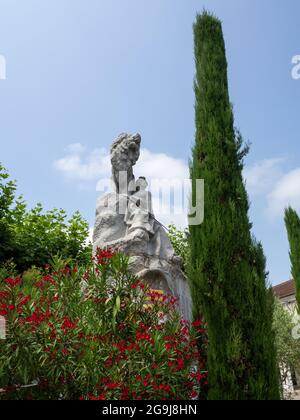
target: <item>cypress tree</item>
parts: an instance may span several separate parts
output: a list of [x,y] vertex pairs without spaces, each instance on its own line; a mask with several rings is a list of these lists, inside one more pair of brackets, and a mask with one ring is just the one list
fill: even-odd
[[299,314],[300,312],[300,219],[296,211],[289,207],[285,212],[285,221],[290,247],[290,255],[292,270],[292,275],[296,284],[296,294],[298,309]]
[[221,22],[213,16],[205,12],[197,17],[194,27],[196,76],[195,81],[195,96],[196,138],[191,166],[191,176],[193,180],[192,197],[195,203],[195,179],[205,179],[205,216],[203,224],[198,226],[190,226],[190,244],[191,248],[190,277],[195,319],[203,316],[208,325],[209,345],[208,349],[209,389],[208,398],[214,400],[279,399],[278,372],[276,366],[276,356],[272,326],[272,297],[266,285],[265,259],[261,245],[256,243],[251,235],[251,225],[248,217],[249,203],[242,175],[244,157],[248,151],[243,145],[241,135],[235,130],[233,112],[229,97],[226,54]]

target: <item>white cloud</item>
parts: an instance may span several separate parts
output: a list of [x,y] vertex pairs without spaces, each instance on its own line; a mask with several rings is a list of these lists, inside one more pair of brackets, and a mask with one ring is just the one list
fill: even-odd
[[154,153],[146,149],[142,149],[140,158],[135,168],[135,172],[137,176],[145,176],[148,180],[160,178],[165,179],[189,179],[189,169],[187,164],[183,160],[175,158],[169,155],[164,154]]
[[[179,226],[186,226],[186,216],[187,208],[183,209],[180,200],[182,189],[182,181],[189,178],[189,169],[187,164],[181,159],[162,153],[155,153],[143,148],[141,152],[140,159],[134,169],[135,177],[146,176],[153,195],[153,206],[158,219],[165,224],[173,222]],[[266,215],[274,217],[282,217],[284,208],[291,205],[300,211],[300,167],[285,174],[283,167],[284,158],[271,158],[259,161],[245,168],[244,173],[247,189],[252,197],[262,196],[266,203]],[[103,185],[110,187],[111,168],[109,152],[105,149],[87,150],[80,142],[68,146],[64,157],[55,161],[54,166],[66,179],[76,182],[79,188],[93,188],[97,185],[97,191],[104,191]],[[175,203],[170,204],[170,199],[168,194],[162,196],[157,185],[161,186],[171,181],[176,199]],[[184,191],[185,206],[187,206],[188,191]]]
[[80,154],[84,152],[86,150],[84,146],[80,143],[75,143],[67,146],[66,150],[72,154]]
[[110,159],[106,149],[97,149],[87,152],[84,146],[79,143],[68,146],[66,156],[54,162],[54,167],[64,175],[68,180],[83,181],[95,181],[98,177],[109,176],[110,168]]
[[[161,153],[155,153],[143,148],[138,163],[134,168],[134,172],[136,177],[142,176],[146,177],[149,183],[149,187],[153,195],[153,205],[155,213],[158,219],[164,224],[174,223],[178,226],[183,227],[187,225],[187,209],[182,207],[182,200],[187,206],[188,191],[184,191],[185,201],[181,199],[183,187],[183,181],[189,179],[189,169],[187,164],[183,160]],[[81,143],[77,143],[68,146],[66,155],[54,162],[54,168],[63,174],[65,178],[71,181],[75,181],[81,189],[85,186],[88,188],[94,183],[96,190],[103,193],[107,188],[110,189],[111,166],[109,152],[105,149],[96,149],[89,152]],[[171,183],[173,191],[170,195],[168,188]],[[163,187],[163,194],[158,190]]]
[[283,164],[287,159],[281,158],[274,158],[272,159],[265,159],[245,168],[244,173],[247,189],[251,196],[256,196],[261,195],[266,203],[266,215],[273,219],[278,217],[282,218],[283,216],[284,209],[290,205],[296,209],[300,210],[300,168],[297,168],[288,172],[284,171]]
[[266,159],[259,161],[248,167],[244,168],[244,177],[246,182],[246,186],[249,193],[253,196],[270,192],[274,185],[280,178],[283,174],[283,169],[282,171],[281,164],[286,160],[283,158],[274,158],[272,159]]
[[[178,228],[186,228],[188,224],[187,214],[189,209],[183,207],[179,205],[175,206],[170,205],[170,201],[169,201],[167,196],[161,199],[154,191],[152,203],[153,205],[153,209],[156,219],[162,224],[167,227],[168,225],[173,224]],[[175,191],[175,194],[178,194],[178,191]]]
[[268,201],[268,213],[274,217],[277,216],[282,216],[284,209],[290,205],[297,210],[300,210],[300,168],[298,168],[293,170],[281,177],[267,197]]
[[[67,153],[63,158],[59,159],[54,162],[54,167],[64,175],[68,179],[80,181],[95,181],[101,177],[110,177],[111,173],[110,159],[109,152],[105,149],[95,149],[91,151],[87,151],[85,147],[80,143],[72,144],[67,147]],[[137,164],[134,169],[136,176],[144,176],[149,180],[158,178],[169,179],[189,179],[189,171],[188,166],[184,161],[165,154],[154,153],[146,149],[141,149],[141,155]]]

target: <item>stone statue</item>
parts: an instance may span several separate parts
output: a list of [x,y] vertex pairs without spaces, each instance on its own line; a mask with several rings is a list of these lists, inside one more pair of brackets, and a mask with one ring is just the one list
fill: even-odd
[[155,234],[154,229],[154,217],[152,205],[152,197],[150,192],[146,191],[146,189],[148,186],[146,179],[144,177],[140,177],[135,184],[137,190],[128,198],[128,204],[126,214],[124,219],[127,226],[127,234],[130,235],[133,241],[138,240],[138,241],[143,240],[149,241],[151,237]]
[[149,283],[153,289],[159,289],[176,296],[179,301],[179,309],[186,319],[191,319],[191,299],[187,280],[182,271],[182,259],[176,255],[164,228],[154,217],[151,192],[147,191],[148,185],[147,181],[143,176],[136,180],[132,169],[139,159],[140,153],[141,137],[138,133],[134,135],[122,134],[113,142],[111,149],[112,179],[115,191],[100,198],[97,204],[93,242],[94,252],[99,248],[109,248],[116,249],[130,256],[132,272]]
[[112,177],[115,187],[117,193],[127,193],[129,184],[134,180],[133,167],[139,159],[140,153],[141,136],[139,134],[131,135],[126,134],[122,133],[113,143],[111,149]]

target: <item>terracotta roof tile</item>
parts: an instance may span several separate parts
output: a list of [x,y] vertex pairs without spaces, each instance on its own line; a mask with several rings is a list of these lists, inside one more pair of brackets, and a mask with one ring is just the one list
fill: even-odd
[[284,298],[290,296],[295,295],[296,291],[295,283],[294,280],[289,280],[291,281],[288,281],[273,287],[273,291],[276,297],[281,298],[279,299]]

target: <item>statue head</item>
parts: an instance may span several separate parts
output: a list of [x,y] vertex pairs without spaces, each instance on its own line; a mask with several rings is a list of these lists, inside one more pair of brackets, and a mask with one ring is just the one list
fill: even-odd
[[127,194],[129,187],[134,180],[133,170],[133,166],[137,163],[140,155],[140,151],[141,137],[139,134],[129,135],[131,134],[122,133],[113,143],[111,149],[111,158],[113,181],[117,192]]
[[134,166],[138,160],[140,155],[141,136],[138,134],[131,135],[126,133],[123,133],[114,141],[111,147],[111,161],[114,171],[126,171]]
[[143,191],[147,189],[148,185],[148,183],[145,177],[139,177],[137,181],[136,182],[136,191]]

